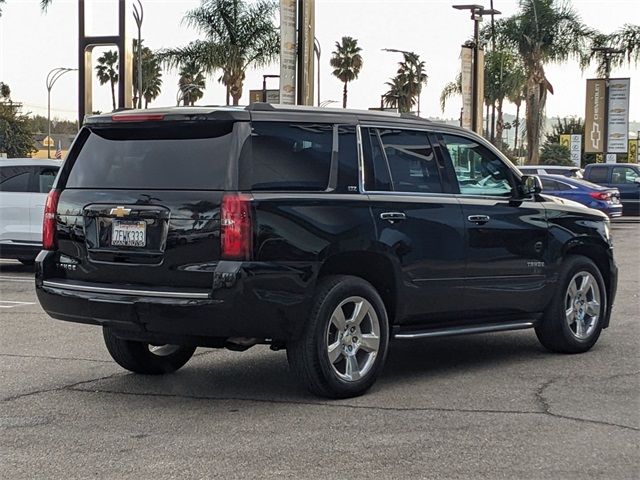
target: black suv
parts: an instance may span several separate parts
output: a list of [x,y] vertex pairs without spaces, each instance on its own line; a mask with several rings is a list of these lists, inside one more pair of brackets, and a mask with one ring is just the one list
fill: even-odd
[[606,215],[572,202],[541,195],[538,177],[524,177],[488,142],[468,131],[404,115],[257,104],[249,108],[180,108],[124,112],[90,117],[80,132],[46,202],[43,251],[38,255],[36,283],[39,300],[48,314],[58,319],[102,326],[106,345],[114,360],[129,371],[146,374],[169,373],[186,364],[197,346],[244,350],[256,344],[269,344],[273,350],[286,348],[291,370],[313,393],[334,398],[359,395],[369,388],[382,368],[390,341],[534,327],[542,344],[550,350],[569,353],[589,351],[608,324],[616,290],[617,274]]

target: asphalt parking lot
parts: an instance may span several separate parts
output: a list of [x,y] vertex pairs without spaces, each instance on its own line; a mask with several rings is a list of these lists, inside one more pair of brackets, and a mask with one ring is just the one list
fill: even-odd
[[258,346],[244,353],[202,349],[180,372],[162,378],[130,375],[110,360],[98,328],[49,320],[37,303],[30,269],[13,262],[0,262],[0,395],[0,470],[6,479],[167,478],[283,478],[312,479],[470,478],[637,479],[640,475],[640,223],[615,223],[613,233],[620,272],[618,296],[611,324],[591,353],[569,356],[546,353],[530,331],[394,343],[384,373],[367,396],[343,401],[324,401],[306,394],[289,376],[285,353]]

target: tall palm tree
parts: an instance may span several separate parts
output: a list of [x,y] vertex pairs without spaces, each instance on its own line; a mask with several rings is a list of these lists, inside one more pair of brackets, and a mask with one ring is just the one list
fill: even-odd
[[399,111],[404,113],[411,112],[413,106],[417,104],[423,85],[426,85],[428,77],[425,71],[425,62],[420,60],[417,54],[410,52],[403,52],[404,60],[399,63],[399,67],[396,76],[386,83],[390,88],[383,96],[383,100],[386,105],[397,107]]
[[[141,54],[142,58],[142,93],[140,93],[138,83],[138,76],[133,74],[133,104],[137,106],[137,100],[141,94],[145,101],[145,109],[150,102],[160,95],[162,83],[162,70],[159,62],[153,51],[141,42],[142,46]],[[138,44],[137,39],[133,39],[133,72],[137,72],[138,54]]]
[[205,77],[201,68],[196,62],[187,62],[181,67],[179,74],[180,76],[178,84],[182,93],[182,98],[185,106],[189,105],[193,106],[196,101],[203,97],[205,85]]
[[514,135],[514,145],[513,149],[515,153],[517,151],[519,135],[519,128],[521,124],[520,117],[520,110],[522,103],[525,99],[525,88],[523,83],[520,89],[515,89],[507,95],[508,100],[516,106],[516,117],[512,124],[515,128]]
[[96,67],[96,75],[101,85],[108,83],[110,83],[112,99],[113,110],[116,110],[115,85],[119,81],[118,70],[118,52],[109,50],[97,59],[98,64]]
[[582,23],[579,17],[569,4],[560,0],[520,0],[519,12],[510,17],[495,22],[496,37],[504,47],[510,46],[516,50],[523,61],[526,78],[526,131],[528,146],[528,163],[538,163],[539,155],[540,137],[543,123],[547,92],[553,93],[553,88],[545,73],[545,65],[551,62],[563,62],[573,57],[580,60],[581,65],[585,65],[589,57],[589,49],[594,32]]
[[201,0],[200,6],[187,12],[183,20],[187,25],[193,27],[203,35],[204,39],[196,40],[183,47],[164,50],[158,53],[159,59],[171,68],[179,68],[191,62],[199,65],[206,74],[211,74],[218,70],[223,70],[219,80],[227,89],[227,104],[230,96],[237,106],[242,95],[246,70],[251,67],[263,67],[273,62],[279,53],[279,32],[274,23],[274,15],[278,6],[273,0],[259,0],[250,3],[245,0]]
[[335,42],[336,49],[332,54],[330,64],[334,69],[332,73],[336,77],[344,84],[343,89],[343,108],[347,108],[348,83],[356,79],[361,71],[363,64],[363,60],[360,54],[362,50],[357,44],[357,40],[351,37],[343,36],[341,42]]
[[[640,25],[625,24],[624,26],[609,35],[599,34],[594,37],[593,47],[611,47],[624,52],[624,55],[615,55],[611,57],[610,64],[611,67],[619,67],[627,63],[630,65],[637,64],[640,60]],[[607,75],[607,61],[603,53],[599,51],[592,52],[591,59],[595,58],[598,62],[597,73],[600,78],[605,78]]]

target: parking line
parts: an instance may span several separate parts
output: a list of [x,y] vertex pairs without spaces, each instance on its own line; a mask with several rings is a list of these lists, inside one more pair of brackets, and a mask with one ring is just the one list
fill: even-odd
[[30,282],[28,283],[35,282],[33,278],[14,276],[0,276],[0,281],[4,281],[23,282]]
[[29,305],[35,305],[35,302],[28,302],[14,301],[0,300],[0,308],[12,308]]

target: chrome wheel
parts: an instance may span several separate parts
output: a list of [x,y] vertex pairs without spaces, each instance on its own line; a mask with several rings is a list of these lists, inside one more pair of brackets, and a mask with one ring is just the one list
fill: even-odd
[[180,349],[180,345],[172,345],[168,344],[162,345],[153,345],[149,344],[148,347],[149,351],[153,354],[162,357],[172,355]]
[[565,298],[565,317],[570,330],[575,337],[580,340],[584,340],[589,338],[596,328],[599,320],[601,305],[601,300],[600,289],[597,281],[591,273],[585,271],[581,271],[574,275],[568,286]]
[[332,314],[326,333],[326,341],[328,360],[335,374],[344,381],[356,381],[367,375],[374,365],[380,346],[380,325],[377,313],[371,303],[363,297],[353,296],[342,301]]

